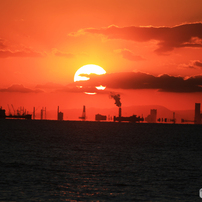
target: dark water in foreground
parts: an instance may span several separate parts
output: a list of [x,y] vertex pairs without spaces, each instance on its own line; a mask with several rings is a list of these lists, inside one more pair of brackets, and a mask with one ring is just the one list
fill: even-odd
[[145,124],[78,122],[38,121],[12,120],[0,120],[0,201],[202,201],[199,195],[199,189],[202,188],[202,125],[181,125]]

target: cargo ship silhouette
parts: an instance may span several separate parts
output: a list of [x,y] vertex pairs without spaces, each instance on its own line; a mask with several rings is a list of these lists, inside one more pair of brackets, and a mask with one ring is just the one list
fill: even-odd
[[12,119],[28,119],[26,120],[32,119],[32,114],[28,114],[25,112],[22,113],[22,114],[19,112],[18,111],[16,115],[14,114],[13,116],[11,113],[8,115],[6,115],[6,112],[4,108],[3,110],[1,106],[0,108],[0,119],[7,119],[5,118]]

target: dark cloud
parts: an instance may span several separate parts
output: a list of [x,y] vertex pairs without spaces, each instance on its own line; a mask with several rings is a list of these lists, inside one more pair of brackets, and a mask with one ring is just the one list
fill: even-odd
[[85,81],[81,82],[79,82],[73,83],[68,85],[63,88],[56,90],[58,92],[64,92],[79,93],[87,93],[85,92],[89,93],[104,94],[109,94],[110,91],[106,90],[107,89],[103,90],[99,90],[95,88],[96,87],[92,85],[88,85],[89,83]]
[[187,79],[187,80],[182,77],[178,77],[170,76],[165,74],[159,77],[157,77],[157,81],[160,88],[159,87],[159,91],[166,92],[176,92],[183,93],[198,92],[202,92],[202,88],[194,81],[196,79],[193,79],[193,83],[191,80]]
[[0,58],[15,57],[43,57],[44,55],[44,54],[37,52],[29,50],[27,51],[28,50],[18,51],[4,50],[0,50]]
[[39,93],[44,91],[38,89],[36,90],[32,90],[28,88],[26,88],[22,85],[16,84],[14,85],[13,85],[9,87],[4,89],[0,89],[0,92],[9,92],[13,93],[11,92],[26,93]]
[[202,68],[202,62],[198,61],[195,61],[194,64],[196,66]]
[[193,24],[185,24],[173,27],[135,27],[135,26],[119,28],[120,27],[113,26],[106,28],[96,29],[92,28],[86,29],[84,31],[89,33],[96,34],[101,34],[106,36],[110,39],[119,39],[130,40],[140,42],[146,42],[152,40],[157,40],[158,42],[158,47],[155,51],[159,54],[162,54],[166,52],[171,51],[175,48],[188,47],[202,47],[202,23],[195,23]]
[[123,72],[119,73],[115,73],[111,74],[99,75],[99,81],[98,79],[98,75],[90,75],[90,80],[83,82],[83,85],[92,86],[99,85],[100,83],[104,86],[107,86],[107,88],[116,89],[157,89],[162,92],[174,92],[179,93],[202,92],[202,76],[197,76],[186,79],[183,77],[177,76],[179,77],[171,76],[166,74],[159,76],[154,76],[149,74],[143,73],[137,72],[139,73],[129,72]]
[[144,58],[138,55],[136,55],[131,51],[127,49],[118,49],[120,50],[116,50],[114,51],[122,55],[123,58],[128,60],[135,61],[139,61],[144,60]]
[[69,58],[73,58],[75,56],[73,54],[65,52],[60,51],[56,49],[53,49],[53,54],[56,56]]
[[188,78],[187,81],[189,83],[197,86],[201,86],[202,88],[202,75],[196,75],[198,76],[193,76]]

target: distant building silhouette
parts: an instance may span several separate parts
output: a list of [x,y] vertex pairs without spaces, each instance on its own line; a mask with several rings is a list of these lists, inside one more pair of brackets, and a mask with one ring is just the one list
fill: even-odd
[[143,116],[142,119],[139,115],[137,118],[137,115],[131,115],[133,116],[126,117],[120,116],[122,117],[118,116],[119,117],[114,116],[114,123],[115,121],[122,122],[129,122],[134,123],[142,121],[144,121],[144,120]]
[[63,113],[59,111],[59,107],[58,105],[57,116],[57,120],[62,121],[63,119]]
[[114,116],[114,123],[115,121],[122,122],[130,122],[134,123],[142,121],[144,121],[144,120],[143,116],[142,119],[139,115],[137,118],[137,115],[135,115],[128,117],[123,117],[122,114],[122,109],[123,108],[119,107],[119,116],[118,117]]
[[95,117],[96,122],[97,121],[106,120],[107,118],[107,116],[99,114],[96,114]]
[[157,109],[151,109],[150,114],[145,118],[145,122],[146,121],[149,123],[156,123],[157,117]]
[[201,115],[200,112],[200,103],[195,103],[195,119],[194,117],[195,124],[201,124],[202,113]]

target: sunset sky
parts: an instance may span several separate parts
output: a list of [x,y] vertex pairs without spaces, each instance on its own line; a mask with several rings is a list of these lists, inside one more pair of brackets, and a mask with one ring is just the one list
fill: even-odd
[[[162,105],[172,110],[181,109],[194,109],[194,102],[202,102],[202,0],[196,0],[110,0],[20,0],[0,0],[0,7],[0,87],[0,106],[8,110],[7,104],[17,107],[22,106],[32,111],[33,106],[41,108],[43,106],[54,110],[59,104],[61,109],[68,109],[81,108],[84,104],[88,107],[109,108],[114,106],[114,101],[109,98],[109,92],[115,92],[121,95],[122,106],[143,105]],[[74,83],[74,73],[85,64],[95,64],[100,66],[108,73],[100,76],[93,75],[82,85],[87,87],[79,90]],[[94,95],[85,95],[86,88],[91,90],[92,86],[100,84],[105,85],[106,89]]]

